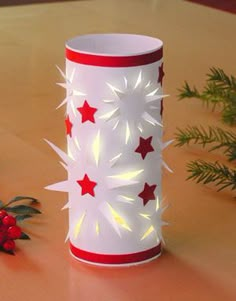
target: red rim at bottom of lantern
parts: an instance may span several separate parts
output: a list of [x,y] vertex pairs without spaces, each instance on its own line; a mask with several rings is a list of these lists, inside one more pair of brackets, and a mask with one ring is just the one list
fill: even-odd
[[140,252],[125,254],[104,254],[94,253],[79,249],[70,243],[70,251],[72,256],[76,259],[90,264],[97,265],[120,266],[124,266],[137,265],[143,263],[148,262],[160,256],[161,254],[161,243],[154,247]]

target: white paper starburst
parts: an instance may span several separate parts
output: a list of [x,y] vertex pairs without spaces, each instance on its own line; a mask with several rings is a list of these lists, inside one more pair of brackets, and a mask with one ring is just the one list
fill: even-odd
[[[96,222],[93,228],[99,236],[100,229],[100,225],[105,217],[119,236],[121,236],[121,228],[125,231],[132,231],[124,215],[120,209],[121,205],[117,206],[121,202],[128,205],[132,204],[136,197],[124,192],[126,187],[140,183],[140,178],[144,170],[127,167],[121,171],[119,167],[117,168],[116,166],[123,154],[119,153],[113,157],[106,159],[101,153],[100,145],[101,136],[99,130],[91,144],[91,153],[81,157],[85,154],[80,151],[80,147],[78,139],[74,138],[70,140],[68,155],[52,143],[46,140],[46,141],[60,157],[64,161],[60,164],[67,170],[71,170],[74,169],[78,174],[78,178],[82,178],[83,174],[81,174],[80,162],[87,161],[90,154],[93,158],[93,161],[89,163],[93,166],[89,170],[89,176],[96,181],[96,202],[94,202],[93,215],[96,211]],[[82,230],[85,219],[93,221],[93,218],[88,207],[92,205],[82,201],[80,203],[80,208],[77,213],[78,217],[74,222],[75,234],[72,234],[77,237]],[[47,186],[46,189],[65,192],[70,192],[71,186],[70,180],[64,181]],[[61,209],[71,209],[73,205],[69,200],[66,205]],[[108,195],[108,193],[104,193],[104,189],[109,190],[110,199],[104,199],[104,195]],[[78,196],[81,194],[78,186]],[[82,200],[83,196],[78,197]]]
[[65,82],[61,83],[58,83],[56,84],[62,87],[67,90],[67,95],[65,99],[60,103],[56,109],[58,109],[67,103],[70,104],[72,111],[76,117],[76,110],[73,101],[73,97],[76,96],[83,96],[87,95],[76,88],[75,88],[74,84],[73,80],[74,82],[75,69],[72,70],[71,74],[67,77],[65,73],[57,66],[56,66],[60,73],[63,78],[64,78]]
[[132,137],[132,133],[138,129],[142,134],[143,130],[143,123],[147,123],[153,126],[158,126],[162,127],[162,123],[157,119],[155,111],[158,107],[153,106],[156,105],[160,106],[160,100],[169,95],[165,95],[159,94],[160,89],[156,84],[149,82],[151,81],[146,82],[143,78],[142,71],[140,71],[135,82],[133,86],[131,84],[128,79],[124,76],[124,85],[123,89],[119,89],[110,83],[107,84],[112,92],[114,97],[111,99],[105,99],[103,100],[106,105],[106,111],[99,116],[100,119],[113,123],[113,130],[117,129],[121,127],[124,132],[124,138],[126,145]]

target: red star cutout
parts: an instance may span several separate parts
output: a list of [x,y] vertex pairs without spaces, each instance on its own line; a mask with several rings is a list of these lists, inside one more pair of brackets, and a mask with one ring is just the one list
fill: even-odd
[[161,99],[161,105],[160,114],[162,117],[163,113],[163,108],[164,110],[163,103],[163,99]]
[[83,106],[76,109],[81,113],[82,117],[82,123],[86,122],[87,121],[91,121],[89,122],[95,123],[94,115],[97,110],[98,109],[90,106],[89,105],[88,103],[85,99]]
[[136,149],[135,152],[140,153],[143,159],[144,159],[149,152],[153,152],[154,150],[154,149],[151,144],[152,138],[152,136],[148,137],[150,138],[145,139],[141,137],[140,136],[139,145]]
[[66,129],[66,133],[68,136],[69,134],[71,138],[72,135],[71,131],[73,126],[73,125],[70,120],[69,116],[69,114],[65,120]]
[[159,68],[158,83],[162,83],[160,84],[162,85],[163,78],[165,74],[163,70],[163,62]]
[[95,182],[90,180],[87,174],[85,174],[83,179],[82,180],[78,180],[77,182],[81,187],[82,188],[81,191],[81,195],[89,194],[94,197],[95,196],[94,189],[94,187],[98,184]]
[[138,195],[139,197],[143,199],[143,205],[145,206],[148,202],[150,200],[155,200],[156,198],[154,192],[155,188],[156,190],[157,185],[150,185],[146,183],[145,183],[143,191]]

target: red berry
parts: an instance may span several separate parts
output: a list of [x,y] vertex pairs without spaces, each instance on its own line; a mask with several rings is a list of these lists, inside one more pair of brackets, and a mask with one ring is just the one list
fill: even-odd
[[4,250],[9,251],[13,251],[15,248],[15,242],[12,240],[8,240],[4,242],[3,245]]
[[6,233],[2,232],[0,232],[0,244],[1,246],[6,239],[7,238]]
[[6,211],[4,210],[0,210],[0,219],[2,219],[6,216],[8,215]]
[[8,227],[8,226],[1,224],[0,227],[0,232],[5,232],[6,234]]
[[16,226],[10,226],[7,231],[7,237],[10,239],[16,239],[20,238],[22,232],[20,227]]
[[12,226],[16,225],[16,221],[15,217],[14,217],[10,215],[6,216],[5,216],[2,221],[3,224],[7,226]]

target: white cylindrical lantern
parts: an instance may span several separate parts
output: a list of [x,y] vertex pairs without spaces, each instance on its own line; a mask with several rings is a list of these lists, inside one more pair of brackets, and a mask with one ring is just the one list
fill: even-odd
[[162,161],[161,150],[168,145],[161,142],[162,132],[161,110],[162,106],[162,81],[163,77],[162,42],[158,39],[146,36],[126,34],[96,34],[80,36],[70,40],[66,44],[66,75],[61,72],[65,79],[65,84],[61,84],[67,91],[66,99],[61,103],[68,105],[65,120],[68,150],[67,155],[50,142],[49,143],[63,160],[63,165],[68,172],[68,180],[46,187],[50,189],[68,192],[69,200],[66,206],[69,210],[69,231],[70,249],[73,256],[80,260],[96,264],[109,265],[129,265],[147,261],[160,255],[161,249],[161,226],[165,223],[160,220],[163,209],[160,208],[161,192],[161,171],[163,163],[168,170],[167,165]]

